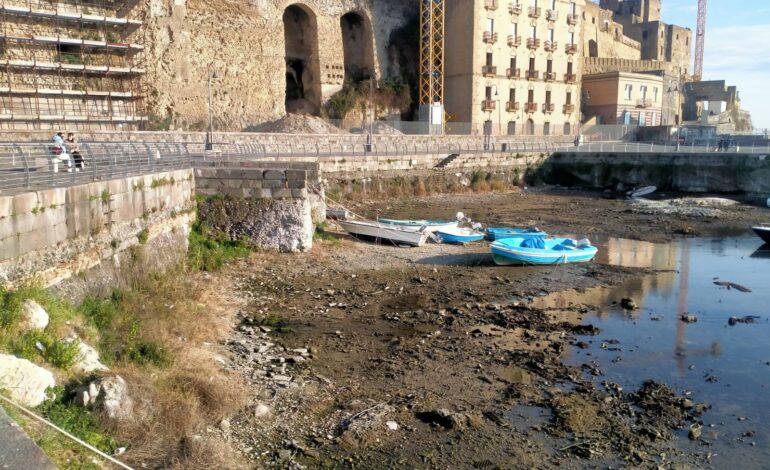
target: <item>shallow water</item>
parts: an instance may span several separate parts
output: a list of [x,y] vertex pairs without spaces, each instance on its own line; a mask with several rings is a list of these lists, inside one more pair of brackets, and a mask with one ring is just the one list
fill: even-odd
[[[537,299],[532,303],[537,307],[557,309],[567,307],[570,303],[592,305],[598,308],[585,321],[601,328],[600,336],[580,338],[592,345],[586,351],[574,348],[567,353],[567,361],[574,364],[596,361],[605,375],[596,380],[615,382],[628,389],[638,387],[644,380],[653,379],[667,384],[680,392],[692,393],[693,401],[709,403],[714,407],[703,416],[704,428],[702,442],[690,442],[682,430],[678,445],[692,452],[711,453],[713,465],[718,469],[738,463],[740,468],[770,468],[770,302],[770,248],[764,247],[758,238],[746,237],[718,239],[703,238],[678,240],[667,245],[628,240],[593,240],[601,248],[599,262],[626,266],[651,268],[671,271],[631,281],[618,287],[565,292]],[[631,312],[624,311],[618,304],[623,297],[635,299],[640,309]],[[716,280],[735,282],[752,290],[748,293],[715,285]],[[751,324],[728,325],[731,316],[742,317],[750,315],[759,317]],[[699,318],[696,323],[683,323],[679,318],[685,311]],[[606,340],[617,340],[620,344],[612,344]]]

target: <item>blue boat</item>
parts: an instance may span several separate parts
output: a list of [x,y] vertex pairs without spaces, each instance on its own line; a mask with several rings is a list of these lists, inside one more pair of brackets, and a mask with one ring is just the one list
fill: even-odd
[[526,238],[537,237],[544,238],[548,236],[548,234],[536,228],[496,228],[490,227],[486,229],[487,236],[491,241],[513,238]]
[[483,240],[486,237],[484,233],[468,228],[450,228],[446,229],[439,229],[434,232],[441,243],[458,244],[466,244]]
[[588,240],[577,241],[566,238],[510,238],[493,242],[490,246],[491,252],[495,263],[502,266],[517,265],[549,265],[586,262],[593,260],[599,250],[590,244]]

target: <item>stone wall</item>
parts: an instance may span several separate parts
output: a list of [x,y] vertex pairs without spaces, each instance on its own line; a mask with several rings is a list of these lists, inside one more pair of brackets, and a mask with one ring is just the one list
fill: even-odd
[[[88,272],[106,263],[118,268],[124,259],[120,257],[134,247],[152,251],[151,264],[160,268],[179,259],[186,252],[188,236],[193,217],[193,170],[181,170],[98,182],[63,188],[57,188],[0,197],[0,280],[12,284],[32,277],[46,285],[53,285],[68,279],[77,280]],[[109,284],[109,269],[94,277],[100,283]]]
[[285,114],[286,78],[286,46],[283,15],[287,7],[297,4],[306,12],[314,26],[305,36],[316,62],[310,79],[321,91],[323,101],[340,89],[344,81],[345,65],[341,19],[346,13],[355,12],[371,25],[374,65],[379,77],[399,71],[398,64],[393,64],[388,49],[391,32],[400,27],[411,17],[417,15],[419,3],[411,0],[307,0],[301,3],[290,0],[145,0],[148,5],[148,84],[151,90],[150,107],[158,117],[170,117],[173,127],[204,130],[207,123],[207,85],[210,71],[215,71],[217,76],[213,83],[213,104],[215,125],[218,130],[242,130],[259,123],[279,118]]
[[612,72],[631,72],[635,73],[653,71],[664,71],[668,74],[678,77],[682,75],[685,71],[674,64],[670,62],[651,60],[636,60],[616,58],[594,57],[585,57],[583,60],[584,63],[583,68],[584,74],[589,75]]
[[546,183],[593,188],[616,188],[619,184],[626,188],[653,185],[662,190],[702,193],[741,193],[760,196],[766,199],[770,192],[770,155],[734,154],[673,154],[631,153],[556,153],[547,160],[542,168],[541,175]]

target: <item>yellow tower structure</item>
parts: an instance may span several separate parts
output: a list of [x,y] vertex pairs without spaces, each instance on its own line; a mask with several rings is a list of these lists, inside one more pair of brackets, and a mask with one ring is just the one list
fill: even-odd
[[444,101],[444,32],[445,4],[444,0],[420,0],[421,28],[420,63],[420,120],[429,122],[431,133],[443,131],[444,117],[443,105]]

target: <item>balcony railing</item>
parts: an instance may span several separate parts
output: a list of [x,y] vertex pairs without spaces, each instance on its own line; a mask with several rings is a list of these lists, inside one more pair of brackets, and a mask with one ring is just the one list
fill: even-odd
[[484,100],[482,103],[482,110],[487,112],[490,111],[494,111],[496,108],[496,102],[493,100]]
[[525,104],[525,111],[528,113],[533,113],[537,112],[538,107],[537,103],[532,102],[528,102],[526,103]]
[[485,76],[496,76],[497,74],[497,66],[486,65],[482,67],[482,74]]
[[514,78],[520,78],[521,76],[521,71],[519,68],[513,69],[509,68],[506,72],[507,78],[511,79]]
[[522,8],[522,7],[521,3],[517,2],[511,2],[509,5],[509,13],[512,15],[517,15],[521,14]]
[[527,48],[532,49],[536,49],[540,47],[540,40],[535,38],[528,38],[527,41]]
[[529,17],[535,18],[539,18],[541,15],[542,10],[538,7],[529,7],[528,13]]
[[544,81],[549,82],[555,81],[556,79],[556,73],[554,72],[546,72],[544,75]]
[[488,44],[493,44],[497,42],[500,35],[496,32],[485,31],[483,34],[483,41]]
[[578,52],[578,48],[577,44],[566,44],[565,47],[565,52],[568,54],[575,54]]
[[488,10],[497,10],[498,6],[498,0],[485,0],[484,7]]
[[639,99],[637,102],[637,107],[644,108],[648,108],[652,106],[652,100],[648,99]]
[[521,36],[517,36],[509,35],[507,39],[507,43],[509,47],[517,47],[521,45]]
[[558,13],[556,10],[552,10],[548,9],[547,11],[546,9],[546,19],[549,21],[556,21],[558,18]]
[[519,102],[515,102],[509,101],[506,104],[506,111],[509,112],[518,112],[520,108],[520,106]]
[[567,23],[570,25],[576,25],[578,21],[578,15],[576,14],[571,14],[567,15]]
[[570,114],[574,112],[575,110],[575,105],[573,104],[566,104],[564,105],[563,106],[563,113],[566,114]]
[[528,80],[538,80],[539,78],[539,71],[535,70],[527,70],[526,76]]
[[568,73],[569,74],[565,74],[564,79],[565,82],[569,84],[573,84],[576,83],[577,79],[577,75]]
[[553,103],[544,103],[543,106],[543,113],[549,114],[554,112],[555,108],[555,104]]
[[556,41],[545,41],[544,46],[545,51],[549,52],[553,52],[557,50],[558,44]]

